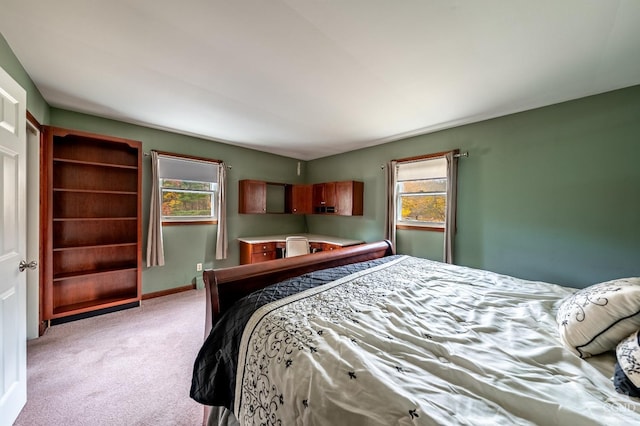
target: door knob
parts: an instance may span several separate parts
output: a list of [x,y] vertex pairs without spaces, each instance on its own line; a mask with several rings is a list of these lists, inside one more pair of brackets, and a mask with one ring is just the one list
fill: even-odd
[[24,260],[22,260],[19,265],[19,270],[20,272],[24,272],[26,268],[34,270],[37,268],[37,262],[35,261],[27,262]]

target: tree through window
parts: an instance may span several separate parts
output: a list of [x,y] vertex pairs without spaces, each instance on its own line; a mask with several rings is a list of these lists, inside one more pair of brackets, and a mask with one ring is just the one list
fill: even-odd
[[188,222],[215,221],[217,217],[217,181],[218,163],[188,158],[168,156],[161,155],[159,159],[159,176],[162,199],[161,209],[163,222]]

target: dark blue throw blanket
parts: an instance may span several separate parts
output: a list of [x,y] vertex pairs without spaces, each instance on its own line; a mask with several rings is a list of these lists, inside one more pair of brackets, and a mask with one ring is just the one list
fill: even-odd
[[356,272],[387,262],[398,256],[391,256],[383,258],[312,272],[277,283],[255,292],[239,300],[224,314],[220,318],[205,341],[195,361],[192,378],[190,396],[199,403],[212,406],[222,406],[232,410],[235,394],[235,379],[240,341],[246,324],[254,312],[262,306],[285,297],[331,282]]

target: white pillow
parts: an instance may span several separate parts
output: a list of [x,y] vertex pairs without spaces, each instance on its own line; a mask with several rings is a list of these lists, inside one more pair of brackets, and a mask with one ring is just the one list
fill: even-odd
[[579,290],[562,301],[556,316],[561,342],[582,359],[615,349],[617,344],[633,332],[640,328],[640,277],[634,277],[614,280],[593,285],[584,289]]
[[635,397],[640,397],[640,346],[638,340],[639,331],[636,331],[627,338],[623,340],[617,345],[616,352],[616,356],[617,362],[615,367],[614,380],[614,385],[617,391],[624,394]]

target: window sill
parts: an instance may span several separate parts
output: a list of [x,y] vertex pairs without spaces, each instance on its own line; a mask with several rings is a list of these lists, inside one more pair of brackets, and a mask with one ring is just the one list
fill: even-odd
[[404,225],[396,225],[396,229],[407,230],[429,231],[436,232],[444,232],[446,228],[442,227],[426,226]]
[[203,225],[218,224],[217,220],[207,220],[205,221],[164,221],[162,222],[162,226],[172,226],[193,225]]

